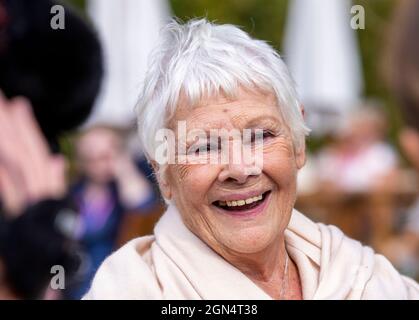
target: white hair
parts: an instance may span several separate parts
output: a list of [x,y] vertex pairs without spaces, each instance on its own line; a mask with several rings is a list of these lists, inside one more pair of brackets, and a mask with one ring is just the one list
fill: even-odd
[[204,19],[193,19],[184,24],[174,21],[165,26],[162,31],[160,41],[151,54],[147,72],[145,77],[143,89],[140,95],[137,107],[138,115],[138,127],[141,145],[145,154],[149,160],[154,160],[155,151],[158,146],[155,137],[158,130],[165,127],[176,109],[181,91],[192,105],[203,97],[207,97],[222,92],[234,96],[240,85],[252,89],[270,90],[276,95],[281,115],[290,129],[294,146],[298,148],[304,146],[305,137],[310,131],[304,122],[294,85],[285,65],[277,52],[264,41],[253,39],[246,33],[237,27],[229,24],[219,25],[211,23]]

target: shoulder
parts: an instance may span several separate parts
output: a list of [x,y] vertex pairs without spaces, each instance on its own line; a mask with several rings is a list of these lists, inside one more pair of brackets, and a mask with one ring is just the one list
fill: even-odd
[[348,237],[339,229],[335,226],[322,226],[328,229],[330,233],[334,233],[334,237],[338,236],[339,240],[339,245],[330,246],[335,249],[335,253],[330,254],[331,260],[337,261],[341,260],[341,266],[351,266],[350,270],[354,272],[353,277],[352,292],[356,298],[358,288],[360,293],[359,299],[393,299],[398,300],[415,299],[419,299],[419,284],[415,281],[401,274],[386,257],[381,254],[374,251],[371,247],[364,245],[357,240]]
[[386,257],[380,254],[374,254],[374,267],[371,276],[366,284],[362,299],[404,299],[402,300],[411,299],[419,299],[419,284],[412,279],[400,274]]
[[326,299],[419,299],[419,285],[413,280],[401,275],[385,257],[374,252],[372,248],[362,245],[359,241],[349,238],[338,227],[314,222],[299,212],[294,210],[286,235],[287,248],[295,255],[299,270],[305,278],[310,277],[315,279],[307,282],[311,288],[309,296]]
[[151,248],[154,242],[154,236],[146,236],[132,240],[108,257],[99,268],[92,282],[90,290],[82,299],[159,299],[161,295],[161,291],[157,280],[154,274],[151,253]]

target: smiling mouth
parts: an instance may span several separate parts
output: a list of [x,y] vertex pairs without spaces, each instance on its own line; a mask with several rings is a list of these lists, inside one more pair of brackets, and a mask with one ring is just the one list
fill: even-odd
[[267,191],[260,195],[246,199],[242,199],[230,201],[217,201],[213,202],[213,205],[221,209],[228,211],[244,211],[253,209],[263,204],[265,202],[264,201],[271,191]]

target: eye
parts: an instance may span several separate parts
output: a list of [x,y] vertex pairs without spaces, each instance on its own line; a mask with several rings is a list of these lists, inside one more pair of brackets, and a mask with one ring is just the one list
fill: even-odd
[[252,143],[257,143],[262,141],[262,138],[264,142],[265,141],[270,139],[276,136],[272,131],[268,130],[263,130],[262,132],[258,132],[258,133],[253,135],[252,138]]
[[188,150],[188,154],[196,154],[194,155],[206,154],[210,152],[214,152],[218,151],[220,147],[219,146],[217,143],[209,143],[205,144],[199,145],[194,145]]
[[216,152],[220,149],[220,145],[219,144],[215,142],[216,143],[211,142],[213,143],[209,143],[205,146],[204,151],[205,152]]
[[199,154],[201,152],[210,152],[213,147],[212,146],[209,142],[208,144],[199,146],[199,147],[195,152],[195,154]]
[[275,136],[271,131],[267,130],[263,130],[263,138],[264,140],[267,139],[271,138]]

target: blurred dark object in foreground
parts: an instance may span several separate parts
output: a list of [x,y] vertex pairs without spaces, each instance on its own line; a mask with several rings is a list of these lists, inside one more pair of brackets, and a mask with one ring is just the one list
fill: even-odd
[[[2,102],[3,114],[7,115],[10,110],[21,103],[12,103],[14,97],[21,96],[27,99],[34,115],[30,112],[19,112],[20,117],[10,117],[9,138],[14,143],[4,144],[0,150],[0,172],[12,183],[0,185],[0,299],[33,299],[58,298],[62,297],[61,290],[51,287],[51,281],[55,274],[52,268],[56,265],[65,271],[64,280],[70,283],[71,275],[79,263],[75,242],[70,234],[75,213],[70,202],[55,197],[55,190],[48,190],[49,193],[38,192],[42,197],[27,196],[21,188],[13,188],[21,181],[34,181],[33,176],[42,177],[36,179],[38,189],[45,190],[45,182],[56,180],[45,174],[57,155],[51,154],[59,152],[58,139],[61,133],[75,128],[83,122],[90,113],[99,88],[103,72],[101,47],[95,34],[84,21],[65,6],[65,28],[54,30],[51,26],[51,9],[54,5],[62,3],[46,0],[0,0],[0,90],[8,99]],[[22,202],[17,213],[12,216],[5,206],[5,197],[11,194],[21,196]],[[65,168],[63,164],[60,176],[65,187]],[[3,125],[0,129],[0,139],[4,139],[4,133],[7,126]],[[28,143],[38,141],[39,148],[32,143],[28,149],[24,142]],[[16,123],[27,123],[24,127],[15,126]],[[3,161],[7,159],[15,159],[20,161]],[[37,128],[39,123],[42,132]]]
[[85,22],[67,7],[65,9],[65,25],[64,29],[53,30],[50,24],[53,16],[51,9],[57,2],[46,0],[2,0],[0,4],[0,88],[7,97],[24,96],[30,100],[37,120],[50,144],[55,148],[58,135],[81,124],[91,112],[94,100],[99,89],[103,72],[101,48],[99,42],[94,33]]
[[[0,239],[0,263],[4,269],[0,274],[2,284],[6,283],[10,294],[9,298],[24,299],[41,299],[45,298],[51,279],[54,275],[51,268],[58,265],[65,271],[64,281],[67,281],[76,270],[79,264],[78,251],[69,235],[73,226],[76,216],[67,200],[45,200],[29,208],[16,219],[1,222]],[[4,290],[3,285],[0,289]]]

